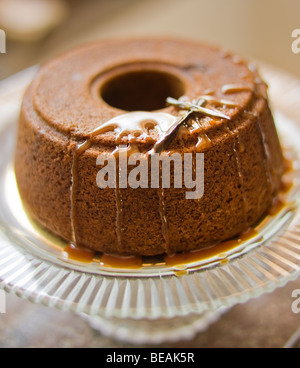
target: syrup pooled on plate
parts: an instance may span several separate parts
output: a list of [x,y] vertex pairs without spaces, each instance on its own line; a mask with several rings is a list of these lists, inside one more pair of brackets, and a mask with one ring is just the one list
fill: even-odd
[[67,245],[63,251],[64,255],[69,259],[76,261],[78,261],[84,263],[92,263],[94,259],[95,255],[95,252],[85,248],[81,248],[71,243]]
[[256,230],[251,228],[246,232],[240,235],[241,236],[237,239],[225,241],[215,246],[197,251],[189,252],[178,254],[165,256],[165,263],[167,267],[186,266],[190,264],[208,260],[215,257],[222,259],[223,263],[226,258],[228,252],[233,250],[238,247],[244,242],[253,238],[259,235],[259,234]]

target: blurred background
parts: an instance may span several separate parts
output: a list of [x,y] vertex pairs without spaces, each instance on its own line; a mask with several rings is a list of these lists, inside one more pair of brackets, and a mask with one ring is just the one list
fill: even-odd
[[177,36],[210,42],[241,54],[251,59],[256,59],[268,62],[300,77],[300,55],[293,54],[291,50],[292,38],[292,31],[300,27],[300,0],[294,0],[106,0],[0,0],[0,28],[7,33],[7,54],[0,54],[0,80],[27,67],[42,62],[68,49],[84,42],[119,36],[166,35]]
[[[0,0],[0,29],[4,30],[7,36],[6,53],[0,54],[0,81],[28,67],[45,62],[54,56],[83,43],[92,41],[120,36],[174,36],[208,42],[229,49],[263,65],[264,73],[271,86],[272,99],[278,109],[288,110],[290,116],[300,123],[300,104],[295,102],[295,95],[300,97],[300,55],[292,52],[292,31],[300,28],[300,0]],[[181,342],[174,345],[166,344],[161,347],[300,347],[300,335],[299,316],[291,312],[292,291],[300,287],[298,279],[285,287],[233,308],[206,331],[200,334],[192,341]],[[118,343],[95,332],[82,318],[71,313],[32,304],[13,295],[7,295],[7,314],[0,317],[0,348],[7,347],[133,347],[125,343]],[[3,94],[8,95],[7,87],[12,81],[1,83]],[[12,80],[14,89],[20,82],[20,74]],[[6,100],[2,98],[2,112],[6,105]],[[282,73],[276,69],[281,69],[290,74]],[[275,69],[268,66],[273,65]]]

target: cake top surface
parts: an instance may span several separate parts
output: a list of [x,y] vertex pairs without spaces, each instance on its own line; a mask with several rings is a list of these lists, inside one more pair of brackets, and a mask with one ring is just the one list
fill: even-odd
[[[105,139],[111,143],[118,137],[126,143],[126,123],[130,131],[136,129],[137,124],[141,124],[141,134],[134,135],[137,141],[145,141],[145,122],[156,123],[147,127],[148,131],[146,135],[150,143],[155,143],[159,138],[159,128],[166,131],[189,108],[185,104],[196,104],[200,97],[202,107],[216,112],[217,116],[200,112],[196,118],[199,129],[206,130],[225,121],[222,115],[232,121],[251,106],[255,97],[256,85],[263,83],[254,70],[241,58],[223,50],[194,42],[169,39],[119,39],[92,44],[76,49],[49,62],[41,68],[31,87],[34,109],[48,125],[78,141],[90,138],[92,132],[102,133],[97,139]],[[110,122],[115,129],[101,130],[101,127],[107,127]]]

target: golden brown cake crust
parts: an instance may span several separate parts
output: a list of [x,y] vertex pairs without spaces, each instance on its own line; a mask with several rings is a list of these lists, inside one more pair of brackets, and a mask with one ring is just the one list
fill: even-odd
[[[106,253],[149,255],[199,249],[232,237],[246,230],[265,214],[279,190],[283,171],[282,153],[267,98],[267,88],[256,71],[249,68],[248,64],[236,56],[218,49],[193,42],[168,39],[131,39],[106,41],[82,47],[58,58],[43,66],[25,95],[21,112],[15,162],[16,174],[20,193],[26,207],[33,218],[46,228],[68,241],[72,241],[74,226],[78,244]],[[219,98],[230,98],[239,104],[236,108],[222,107],[222,112],[232,118],[228,123],[221,119],[201,118],[201,131],[179,138],[174,138],[167,148],[177,152],[195,152],[195,146],[201,133],[209,138],[210,144],[202,149],[205,154],[205,190],[202,200],[185,200],[185,189],[164,189],[164,196],[167,230],[162,224],[159,189],[119,189],[123,213],[117,213],[115,189],[99,189],[96,184],[96,178],[99,168],[95,162],[100,152],[113,152],[117,144],[115,134],[105,134],[94,137],[92,146],[78,158],[75,199],[71,204],[72,166],[77,144],[87,140],[91,131],[124,111],[109,105],[100,97],[100,91],[104,83],[117,75],[141,70],[154,70],[175,75],[182,83],[184,94],[191,100],[208,92]],[[243,85],[249,88],[227,96],[221,88],[228,84]],[[149,150],[149,142],[142,137],[137,140],[137,145],[142,152]],[[161,111],[178,116],[178,108],[170,106]],[[158,138],[153,131],[151,138],[153,142]],[[128,140],[125,136],[120,143],[127,144]],[[72,227],[71,208],[74,214]]]

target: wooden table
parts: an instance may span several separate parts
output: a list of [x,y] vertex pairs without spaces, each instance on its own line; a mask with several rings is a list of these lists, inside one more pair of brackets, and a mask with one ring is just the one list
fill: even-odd
[[[278,289],[272,293],[250,301],[245,304],[235,306],[216,323],[210,326],[207,331],[199,334],[191,341],[182,341],[175,344],[165,344],[158,347],[163,348],[265,348],[300,347],[300,315],[292,313],[292,290],[300,288],[300,280],[290,283],[283,288]],[[11,295],[7,295],[6,300],[7,314],[0,314],[0,348],[134,348],[134,346],[125,343],[121,343],[102,336],[91,328],[80,316],[34,304]],[[157,347],[150,344],[146,347]]]

